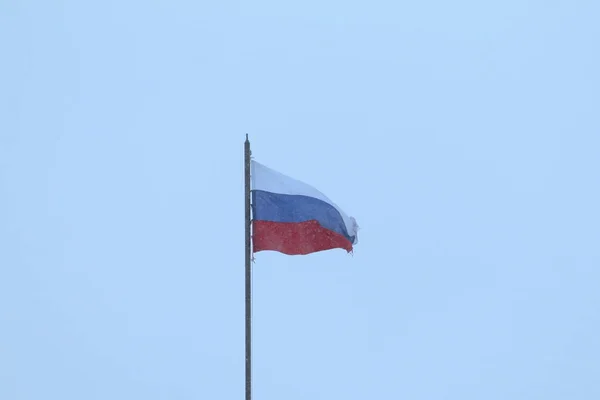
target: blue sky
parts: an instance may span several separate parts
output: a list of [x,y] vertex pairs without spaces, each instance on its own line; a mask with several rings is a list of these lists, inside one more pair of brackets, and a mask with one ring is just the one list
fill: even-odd
[[407,398],[415,400],[596,399],[600,397],[600,211],[600,119],[599,3],[594,1],[320,1],[53,1],[7,0],[0,5],[0,396],[6,400],[242,399],[244,391],[244,318],[243,139],[248,132],[257,161],[317,187],[360,223],[359,243],[353,256],[339,250],[298,257],[259,252],[254,267],[254,398],[264,400]]

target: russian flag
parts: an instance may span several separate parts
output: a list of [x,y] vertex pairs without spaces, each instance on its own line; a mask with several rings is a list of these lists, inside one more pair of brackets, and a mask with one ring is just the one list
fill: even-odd
[[351,252],[358,241],[357,234],[358,227],[354,218],[347,216],[342,210],[323,194],[311,186],[282,174],[252,160],[251,164],[252,204],[253,217],[252,226],[253,252],[269,250],[291,255],[303,255],[326,250],[338,248]]

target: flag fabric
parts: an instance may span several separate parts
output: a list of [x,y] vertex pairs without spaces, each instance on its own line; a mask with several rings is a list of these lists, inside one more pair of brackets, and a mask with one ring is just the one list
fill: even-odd
[[351,252],[358,241],[357,235],[358,227],[354,218],[347,216],[342,210],[323,194],[316,189],[304,183],[284,175],[252,160],[251,165],[251,195],[253,216],[252,227],[253,253],[269,250],[291,255],[303,255],[326,250],[338,248]]

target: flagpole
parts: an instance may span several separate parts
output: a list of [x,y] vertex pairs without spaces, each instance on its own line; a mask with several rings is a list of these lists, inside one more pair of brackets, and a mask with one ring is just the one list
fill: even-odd
[[244,145],[245,155],[245,400],[251,400],[251,310],[251,261],[251,202],[250,159],[251,155],[250,144],[247,133]]

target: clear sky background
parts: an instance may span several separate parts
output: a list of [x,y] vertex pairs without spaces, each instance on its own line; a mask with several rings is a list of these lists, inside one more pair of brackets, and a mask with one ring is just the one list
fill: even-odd
[[298,257],[259,252],[254,265],[254,397],[258,400],[348,399],[475,400],[600,399],[600,3],[593,0],[411,1],[157,1],[2,0],[0,8],[0,399],[14,400],[244,399],[244,322],[243,139],[249,133],[255,158],[263,164],[317,187],[357,220],[361,229],[353,257],[340,250]]

